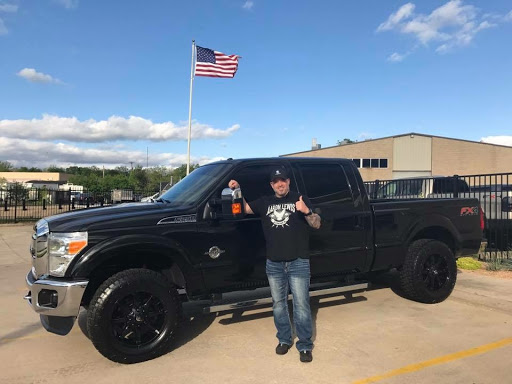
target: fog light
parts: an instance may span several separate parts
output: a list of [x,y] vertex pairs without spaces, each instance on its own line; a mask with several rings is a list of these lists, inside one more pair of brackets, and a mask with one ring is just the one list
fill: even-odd
[[58,303],[58,295],[57,291],[53,290],[50,290],[44,289],[39,292],[38,298],[38,302],[39,306],[44,307],[52,308],[56,308]]

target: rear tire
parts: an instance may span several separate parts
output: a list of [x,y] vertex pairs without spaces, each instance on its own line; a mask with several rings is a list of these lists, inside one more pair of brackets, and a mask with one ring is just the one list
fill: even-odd
[[105,281],[96,291],[90,303],[87,321],[87,327],[91,340],[98,351],[107,358],[115,362],[129,364],[145,361],[159,356],[168,352],[176,332],[181,312],[181,306],[176,289],[159,273],[146,269],[130,269],[116,274]]
[[407,297],[415,301],[429,304],[443,302],[451,293],[455,285],[457,276],[457,268],[455,258],[451,250],[445,243],[431,239],[421,239],[412,243],[409,248],[400,276],[401,287]]

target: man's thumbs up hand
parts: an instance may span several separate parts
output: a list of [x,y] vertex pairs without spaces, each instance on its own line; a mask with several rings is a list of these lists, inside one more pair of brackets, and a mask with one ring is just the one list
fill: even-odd
[[303,200],[302,195],[299,197],[299,201],[296,202],[296,209],[301,212],[305,214],[309,213],[309,209],[306,204],[305,204]]

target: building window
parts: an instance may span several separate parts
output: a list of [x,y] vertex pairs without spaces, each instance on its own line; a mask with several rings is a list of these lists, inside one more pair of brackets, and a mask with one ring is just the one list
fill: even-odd
[[370,159],[369,158],[365,159],[352,159],[358,168],[361,168],[361,160],[362,160],[362,168],[388,168],[388,159]]

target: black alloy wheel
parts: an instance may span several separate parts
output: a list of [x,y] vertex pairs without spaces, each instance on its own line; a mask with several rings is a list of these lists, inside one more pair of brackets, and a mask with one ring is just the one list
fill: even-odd
[[158,297],[146,292],[137,292],[127,296],[116,302],[112,315],[111,321],[112,331],[115,338],[121,343],[134,347],[142,347],[152,342],[162,334],[165,324],[165,310],[163,304]]
[[97,350],[104,356],[113,361],[127,364],[140,362],[152,359],[168,352],[177,330],[181,313],[181,304],[176,288],[160,273],[146,269],[131,269],[115,274],[100,285],[90,302],[87,317],[87,327],[90,338]]
[[449,276],[449,271],[447,263],[445,259],[438,254],[431,254],[425,262],[423,266],[423,270],[421,274],[424,283],[427,289],[432,292],[438,291],[440,289],[447,283]]
[[426,303],[438,303],[444,301],[452,292],[456,282],[457,274],[457,270],[456,261],[452,251],[446,244],[440,241],[432,239],[420,239],[415,241],[410,245],[403,265],[400,274],[400,281],[401,287],[405,295],[409,298],[416,301]]

